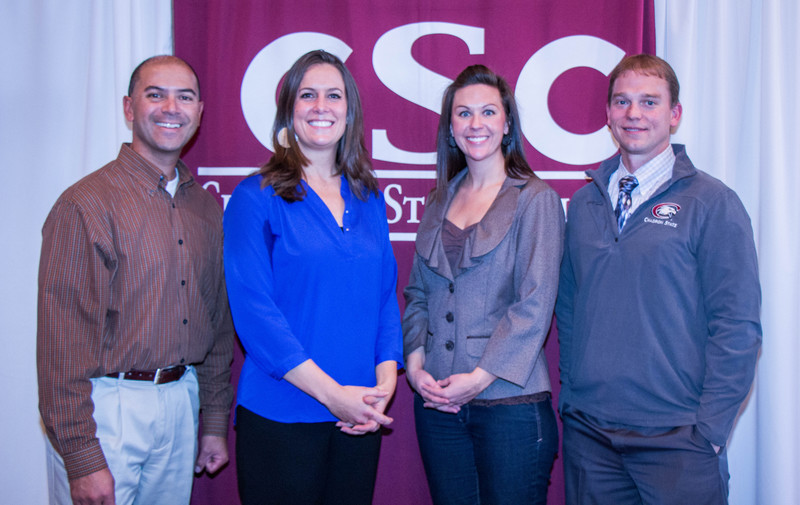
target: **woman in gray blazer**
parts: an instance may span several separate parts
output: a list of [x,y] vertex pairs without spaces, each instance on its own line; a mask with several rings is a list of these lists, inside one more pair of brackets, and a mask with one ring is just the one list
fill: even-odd
[[557,427],[551,403],[548,369],[543,346],[552,319],[564,233],[564,216],[559,196],[532,171],[525,158],[514,96],[506,81],[481,64],[467,67],[445,91],[438,131],[437,185],[431,194],[417,234],[414,262],[409,284],[405,290],[406,306],[403,323],[407,378],[415,391],[415,417],[418,440],[434,504],[512,504],[545,503],[549,476],[557,449]]

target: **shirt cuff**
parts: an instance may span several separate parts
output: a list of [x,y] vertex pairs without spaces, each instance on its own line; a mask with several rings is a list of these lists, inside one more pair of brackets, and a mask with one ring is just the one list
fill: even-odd
[[210,411],[204,410],[202,417],[202,435],[219,436],[217,437],[227,438],[228,433],[229,415],[229,410],[224,410]]
[[108,466],[99,442],[95,441],[90,447],[74,453],[62,456],[69,480],[72,481],[79,478],[104,469]]

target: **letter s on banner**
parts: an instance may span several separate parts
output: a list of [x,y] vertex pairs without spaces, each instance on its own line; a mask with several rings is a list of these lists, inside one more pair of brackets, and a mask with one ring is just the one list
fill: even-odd
[[353,50],[345,43],[339,39],[326,34],[313,32],[298,32],[283,36],[273,41],[258,52],[249,65],[243,77],[241,89],[241,104],[245,120],[255,137],[269,150],[274,152],[272,141],[272,127],[277,110],[276,97],[278,85],[282,77],[299,57],[308,52],[317,49],[323,49],[337,56],[343,61],[349,57]]
[[[421,22],[404,25],[393,29],[380,36],[373,49],[373,68],[380,81],[388,88],[399,96],[414,103],[439,114],[441,106],[441,99],[444,89],[453,81],[422,66],[413,59],[411,49],[415,41],[424,36],[435,34],[453,35],[466,43],[470,54],[484,54],[484,28],[443,22]],[[436,152],[420,153],[399,149],[390,143],[386,129],[373,129],[372,134],[373,159],[391,162],[418,165],[432,165],[436,163]]]
[[525,136],[534,148],[544,155],[559,162],[576,165],[588,165],[605,159],[616,153],[617,147],[604,127],[590,134],[577,134],[566,131],[555,122],[548,108],[548,93],[555,80],[567,70],[578,67],[589,67],[608,75],[625,54],[623,50],[611,43],[593,36],[579,35],[558,39],[541,48],[527,62],[520,73],[515,90],[521,117],[521,126]]
[[394,217],[390,218],[386,217],[389,224],[395,224],[401,220],[403,213],[401,204],[392,196],[391,191],[396,189],[398,195],[402,195],[402,187],[398,184],[388,184],[383,191],[386,205],[394,211]]

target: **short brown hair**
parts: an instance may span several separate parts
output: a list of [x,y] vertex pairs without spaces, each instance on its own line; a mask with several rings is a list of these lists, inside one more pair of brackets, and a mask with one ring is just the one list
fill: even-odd
[[654,76],[664,79],[667,83],[670,94],[670,106],[675,107],[679,102],[679,93],[680,87],[676,74],[670,65],[663,59],[653,55],[644,54],[625,56],[609,74],[609,82],[607,104],[610,105],[612,98],[614,85],[617,78],[624,73],[628,71],[632,71],[643,75]]

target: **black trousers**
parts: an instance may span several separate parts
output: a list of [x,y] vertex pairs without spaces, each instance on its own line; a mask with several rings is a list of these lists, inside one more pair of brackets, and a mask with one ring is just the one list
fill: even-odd
[[372,503],[381,439],[380,431],[361,436],[353,436],[342,433],[333,422],[311,423],[280,423],[262,417],[238,405],[236,412],[236,457],[239,493],[242,505],[316,505],[368,505]]

